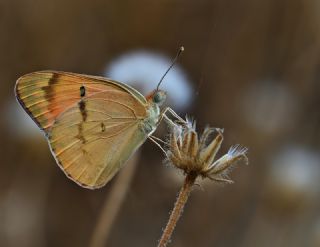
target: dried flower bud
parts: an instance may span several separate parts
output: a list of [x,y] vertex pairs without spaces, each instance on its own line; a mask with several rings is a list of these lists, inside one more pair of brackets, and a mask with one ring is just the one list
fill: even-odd
[[[200,138],[195,128],[195,122],[187,119],[185,125],[175,125],[170,133],[169,140],[167,143],[168,148],[166,151],[169,162],[178,168],[183,170],[187,174],[193,174],[196,176],[201,176],[219,182],[230,183],[234,182],[228,178],[228,174],[238,161],[243,160],[248,164],[248,160],[246,155],[248,148],[242,148],[238,145],[231,147],[227,153],[217,160],[215,162],[215,157],[222,144],[223,138],[223,129],[213,128],[206,127]],[[211,139],[211,137],[214,132],[218,132],[215,138]]]

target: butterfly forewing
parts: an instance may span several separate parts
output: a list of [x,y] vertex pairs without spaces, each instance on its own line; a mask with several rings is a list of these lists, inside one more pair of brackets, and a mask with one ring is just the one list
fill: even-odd
[[59,165],[70,178],[81,185],[90,188],[99,188],[112,178],[130,156],[146,139],[148,135],[141,127],[142,121],[146,118],[148,106],[144,97],[135,90],[123,84],[103,78],[62,72],[45,71],[32,73],[24,76],[19,79],[16,86],[16,94],[19,101],[24,108],[45,132],[52,151]]
[[58,115],[70,107],[78,103],[81,99],[81,94],[80,87],[85,85],[84,93],[84,97],[89,97],[96,93],[108,91],[110,96],[115,95],[120,91],[129,94],[135,98],[138,104],[136,110],[145,111],[146,100],[144,98],[140,93],[124,84],[101,77],[91,76],[64,72],[50,71],[41,71],[28,74],[23,76],[18,79],[15,90],[16,92],[16,96],[22,106],[38,125],[42,129],[46,132],[53,124]]

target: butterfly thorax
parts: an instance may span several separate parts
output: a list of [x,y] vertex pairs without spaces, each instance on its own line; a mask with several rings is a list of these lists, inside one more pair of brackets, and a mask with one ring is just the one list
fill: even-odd
[[154,132],[157,127],[159,123],[161,113],[160,108],[160,107],[164,102],[166,98],[166,92],[161,90],[157,90],[155,91],[154,91],[146,97],[149,106],[147,110],[147,118],[144,119],[143,124],[143,128],[144,132],[150,135]]

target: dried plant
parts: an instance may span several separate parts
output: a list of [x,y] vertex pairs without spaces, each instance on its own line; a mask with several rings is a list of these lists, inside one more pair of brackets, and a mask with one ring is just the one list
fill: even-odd
[[[167,246],[177,222],[180,217],[183,210],[184,206],[187,201],[193,186],[198,177],[207,178],[220,183],[233,183],[233,181],[229,179],[228,174],[238,161],[242,160],[248,165],[247,152],[247,148],[242,148],[238,145],[231,147],[227,153],[217,160],[215,162],[214,160],[223,140],[223,130],[218,128],[206,128],[200,137],[196,131],[196,126],[195,121],[187,119],[186,123],[182,125],[175,124],[173,128],[171,129],[169,139],[167,143],[166,155],[169,163],[175,167],[182,170],[185,175],[185,180],[174,206],[165,229],[159,242],[158,247],[163,247]],[[218,134],[212,140],[211,135],[216,132]]]

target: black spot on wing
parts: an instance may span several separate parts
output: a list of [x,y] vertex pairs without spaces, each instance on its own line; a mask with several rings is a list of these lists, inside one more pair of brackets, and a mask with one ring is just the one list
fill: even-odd
[[86,90],[84,86],[81,86],[80,89],[80,96],[83,97],[85,96],[86,92]]
[[101,132],[105,132],[105,125],[102,121],[101,124]]
[[78,128],[78,133],[77,137],[84,145],[86,142],[86,140],[83,135],[83,123],[79,123]]
[[83,121],[85,122],[87,118],[87,115],[86,104],[84,100],[80,100],[79,105],[78,103],[80,111],[80,112],[82,116]]
[[51,99],[51,98],[53,94],[53,85],[57,84],[58,83],[59,75],[55,73],[53,73],[51,78],[48,81],[48,85],[41,87],[41,88],[45,93],[45,97],[50,103]]
[[81,99],[79,103],[78,103],[83,122],[79,123],[78,128],[78,133],[77,137],[84,145],[86,142],[86,140],[83,135],[83,124],[86,120],[87,119],[87,115],[86,104],[83,98],[86,94],[86,90],[84,86],[82,85],[80,88],[80,95]]

